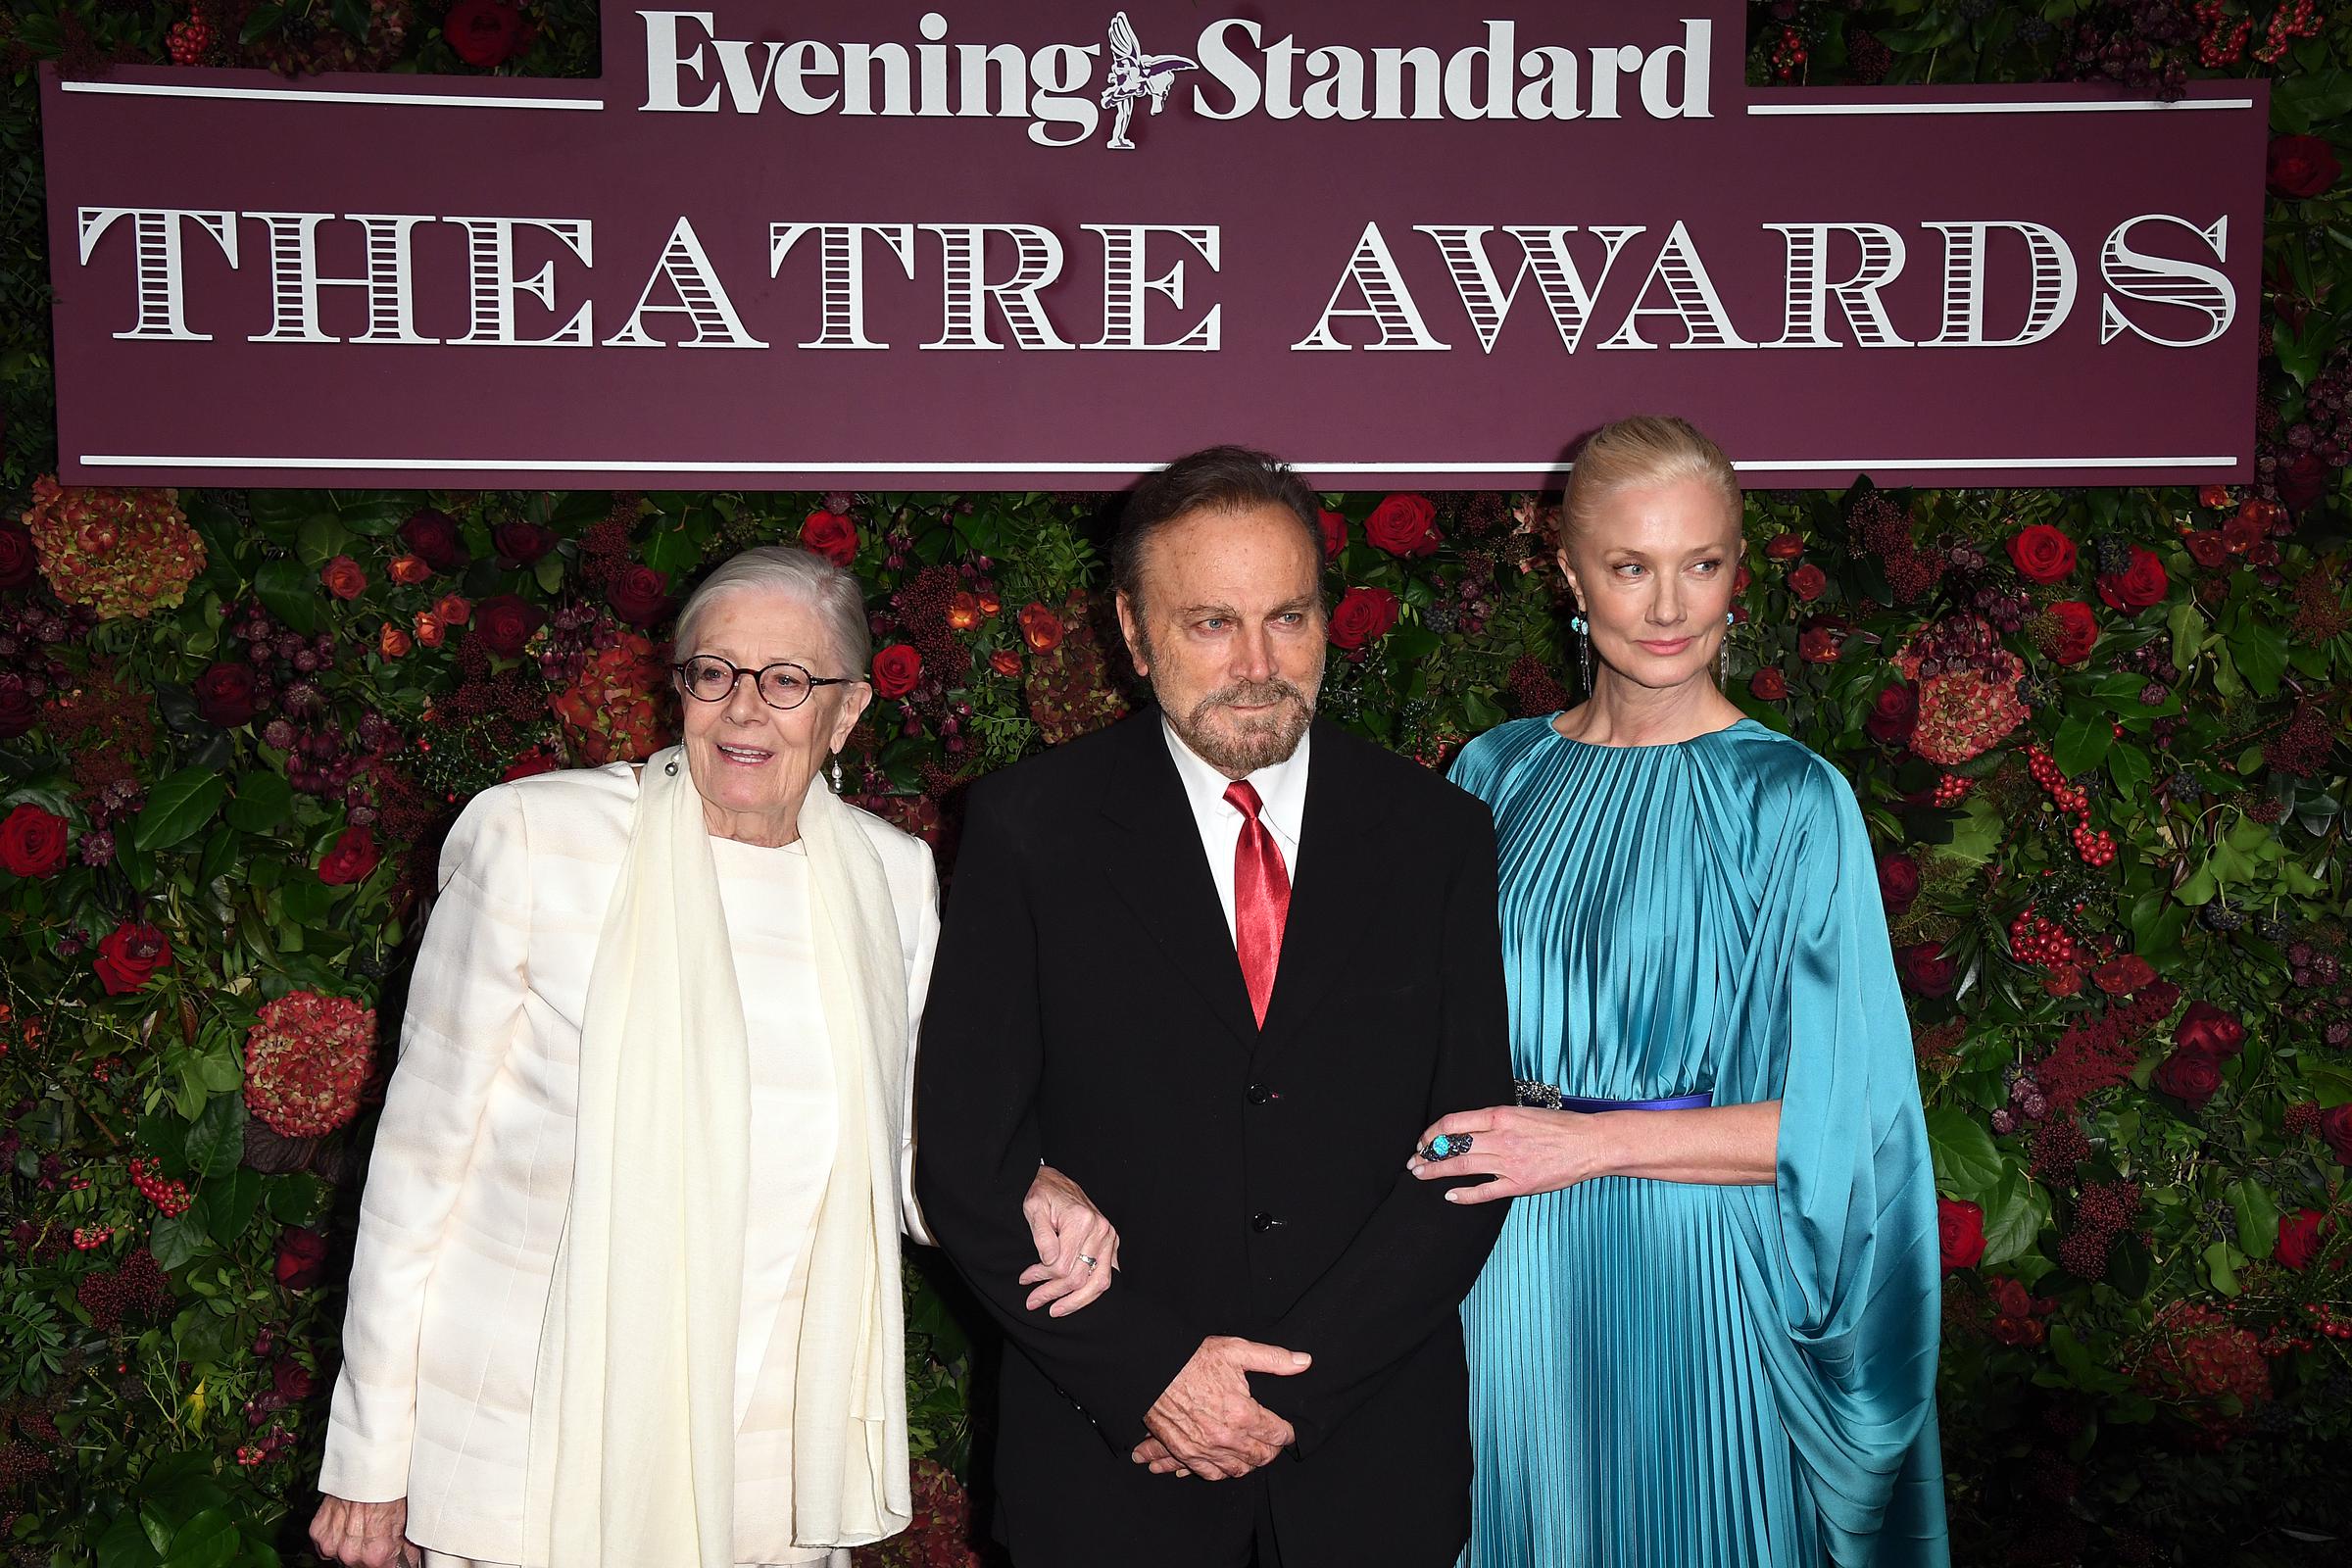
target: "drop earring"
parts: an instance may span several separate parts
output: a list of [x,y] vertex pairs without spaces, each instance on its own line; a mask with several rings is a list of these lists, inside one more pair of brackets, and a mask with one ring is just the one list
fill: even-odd
[[832,761],[831,776],[833,791],[836,795],[842,794],[843,788],[843,766],[840,759],[837,754]]
[[1584,693],[1589,699],[1592,690],[1592,671],[1591,646],[1588,623],[1584,615],[1580,613],[1572,617],[1571,624],[1579,639],[1580,666]]
[[1728,686],[1730,675],[1730,639],[1731,629],[1736,622],[1736,618],[1733,612],[1727,611],[1726,621],[1726,629],[1720,644],[1720,656],[1719,662],[1721,683]]

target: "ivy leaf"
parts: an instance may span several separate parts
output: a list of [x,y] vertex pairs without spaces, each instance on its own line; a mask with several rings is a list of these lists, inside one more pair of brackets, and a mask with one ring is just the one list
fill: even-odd
[[190,1261],[205,1243],[207,1236],[192,1210],[187,1213],[159,1219],[150,1229],[148,1247],[159,1267],[168,1272],[176,1272]]
[[261,1198],[263,1178],[258,1171],[240,1166],[224,1177],[206,1182],[195,1206],[213,1243],[223,1248],[232,1247],[253,1219]]
[[276,30],[283,21],[283,6],[275,4],[258,6],[247,18],[240,31],[239,43],[250,44]]
[[247,1112],[241,1094],[221,1094],[211,1098],[188,1132],[183,1148],[188,1166],[198,1177],[208,1179],[234,1168],[242,1153]]
[[2103,716],[2069,716],[2062,725],[2053,748],[2053,758],[2062,772],[2071,778],[2089,772],[2101,764],[2113,743],[2113,721]]
[[2261,697],[2269,698],[2276,695],[2288,661],[2288,640],[2281,630],[2248,615],[2230,641],[2230,651],[2239,672]]
[[355,44],[364,44],[368,37],[370,25],[370,14],[368,0],[334,0],[331,14],[335,27]]
[[255,593],[273,615],[294,631],[310,635],[318,630],[318,600],[321,591],[315,577],[298,559],[280,558],[264,563],[256,574]]
[[1964,1110],[1946,1105],[1927,1111],[1926,1119],[1937,1188],[1950,1196],[1988,1207],[2003,1178],[2003,1160],[1987,1130]]
[[2272,1256],[2277,1244],[2279,1211],[2268,1192],[2257,1182],[2244,1177],[2231,1182],[2227,1191],[2235,1217],[2238,1247],[2250,1258],[2260,1259]]
[[211,769],[193,766],[184,768],[156,786],[135,823],[132,841],[136,849],[151,852],[173,847],[201,829],[218,812],[227,793],[225,780]]
[[2008,1167],[1990,1200],[1984,1203],[1985,1248],[1980,1266],[1988,1267],[2009,1261],[2031,1251],[2050,1216],[2049,1200],[2043,1190],[2019,1168]]
[[2120,795],[2127,799],[2135,798],[2152,773],[2152,762],[2144,749],[2127,744],[2114,746],[2107,758],[2107,766]]
[[318,515],[305,520],[298,532],[297,557],[311,571],[318,571],[347,549],[353,535],[332,515]]

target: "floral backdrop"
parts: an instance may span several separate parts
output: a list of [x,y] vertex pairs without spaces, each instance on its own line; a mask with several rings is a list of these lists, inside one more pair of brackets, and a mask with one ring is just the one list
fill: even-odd
[[[535,770],[642,757],[673,732],[662,641],[674,604],[706,566],[747,544],[795,539],[857,570],[868,585],[879,701],[850,761],[849,793],[952,855],[963,783],[1128,712],[1136,686],[1103,613],[1100,496],[433,493],[64,489],[55,484],[34,63],[87,74],[117,61],[577,74],[595,69],[589,0],[26,0],[0,17],[0,1535],[13,1562],[212,1568],[301,1554],[364,1154],[441,833],[474,791]],[[1779,81],[2082,80],[2161,95],[2212,74],[2275,77],[2255,483],[2198,489],[1777,492],[1750,496],[1732,690],[1751,713],[1834,758],[1863,799],[1913,1024],[1942,1203],[1946,1286],[1943,1421],[1958,1558],[1965,1563],[2336,1563],[2352,1531],[2341,1458],[2352,1436],[2352,954],[2345,946],[2352,349],[2339,291],[2352,273],[2352,205],[2340,171],[2352,24],[2312,2],[1900,3],[1754,6],[1749,72]],[[1484,727],[1574,701],[1543,496],[1331,496],[1323,521],[1334,611],[1327,712],[1434,767]],[[910,1272],[922,1518],[881,1562],[968,1563],[971,1348],[944,1299]]]

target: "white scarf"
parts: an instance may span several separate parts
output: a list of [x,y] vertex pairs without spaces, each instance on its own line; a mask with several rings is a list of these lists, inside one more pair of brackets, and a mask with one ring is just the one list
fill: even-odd
[[[630,845],[598,946],[581,1037],[575,1159],[567,1214],[541,1340],[526,1480],[525,1563],[546,1568],[735,1568],[735,1378],[749,1174],[749,1041],[702,803],[679,747],[648,760],[633,818]],[[837,1089],[836,1152],[807,1254],[807,1288],[798,1325],[780,1324],[769,1353],[795,1354],[790,1542],[806,1547],[865,1544],[903,1529],[911,1519],[895,1185],[907,995],[890,888],[877,852],[846,804],[813,785],[798,822],[808,850],[814,962]]]

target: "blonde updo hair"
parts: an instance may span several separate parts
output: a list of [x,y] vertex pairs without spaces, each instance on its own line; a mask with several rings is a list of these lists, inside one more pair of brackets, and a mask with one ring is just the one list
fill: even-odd
[[1604,423],[1582,444],[1574,460],[1562,503],[1561,543],[1564,551],[1583,534],[1611,496],[1632,486],[1659,486],[1693,480],[1714,486],[1723,497],[1736,528],[1743,514],[1742,493],[1734,466],[1714,442],[1680,416],[1644,415]]

